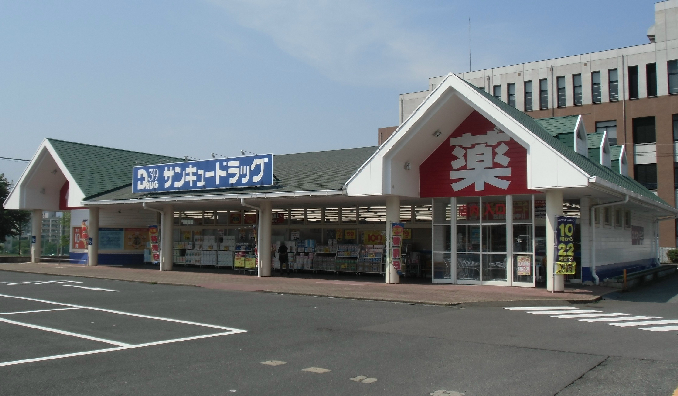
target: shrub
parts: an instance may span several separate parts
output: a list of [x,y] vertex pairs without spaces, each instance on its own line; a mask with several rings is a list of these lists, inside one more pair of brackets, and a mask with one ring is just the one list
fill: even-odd
[[673,263],[678,263],[678,249],[672,249],[667,251],[667,256],[669,260]]

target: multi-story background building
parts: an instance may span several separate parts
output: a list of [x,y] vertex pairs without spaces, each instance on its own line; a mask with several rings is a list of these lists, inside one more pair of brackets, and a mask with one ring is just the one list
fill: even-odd
[[[537,118],[582,115],[586,132],[606,132],[611,144],[624,145],[629,163],[629,172],[636,180],[652,190],[667,202],[677,206],[678,196],[678,0],[669,0],[655,4],[655,23],[647,32],[649,43],[641,45],[584,54],[455,74],[508,104]],[[407,119],[429,94],[445,77],[430,77],[427,91],[400,94],[400,123]],[[660,226],[660,246],[675,247],[678,221],[661,221]],[[381,144],[395,128],[380,128],[379,139]]]

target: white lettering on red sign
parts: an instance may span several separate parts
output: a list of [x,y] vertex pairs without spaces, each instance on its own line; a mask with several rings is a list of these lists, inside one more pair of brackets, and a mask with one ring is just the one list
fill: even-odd
[[[453,154],[457,157],[451,163],[453,169],[450,173],[450,180],[458,180],[450,184],[454,191],[459,191],[475,183],[475,191],[483,191],[486,183],[505,190],[509,187],[511,181],[502,179],[499,177],[511,177],[511,169],[508,165],[510,160],[505,154],[509,147],[501,142],[510,141],[510,137],[496,127],[483,135],[473,135],[466,133],[459,137],[451,137],[449,141]],[[500,165],[503,167],[495,167],[495,163]]]

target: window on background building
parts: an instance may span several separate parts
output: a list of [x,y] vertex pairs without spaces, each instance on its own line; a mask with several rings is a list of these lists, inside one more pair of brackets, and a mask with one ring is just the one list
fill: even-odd
[[651,190],[657,190],[657,163],[654,164],[638,164],[634,165],[634,179],[647,188]]
[[493,88],[493,96],[499,100],[501,100],[501,85],[494,85]]
[[508,97],[507,98],[507,102],[510,106],[515,107],[515,83],[510,83],[508,84],[507,85],[507,93]]
[[596,132],[602,133],[607,132],[608,140],[610,145],[617,145],[617,124],[616,120],[612,120],[608,121],[600,121],[595,124],[596,128]]
[[524,84],[524,101],[525,111],[532,111],[532,82],[531,80],[529,81],[525,81]]
[[678,163],[674,162],[674,188],[677,189],[678,189]]
[[673,124],[673,137],[674,141],[678,141],[678,114],[673,114],[673,120],[672,118]]
[[611,102],[618,101],[618,73],[617,69],[608,69],[608,79],[609,99]]
[[546,79],[540,79],[539,81],[540,97],[540,108],[541,110],[548,109],[548,80]]
[[634,144],[656,143],[655,121],[655,117],[645,117],[635,118],[632,120],[633,140]]
[[631,212],[630,210],[626,210],[624,214],[624,228],[631,228]]
[[592,80],[592,102],[595,103],[601,103],[602,101],[601,82],[600,76],[600,72],[598,71],[594,71],[596,72],[592,72],[591,76]]
[[557,90],[557,106],[560,107],[566,107],[566,88],[565,77],[563,76],[558,76],[557,78],[556,76]]
[[621,228],[623,225],[623,211],[620,209],[615,209],[614,218],[614,226],[617,227]]
[[629,99],[636,99],[639,97],[638,88],[638,66],[628,66],[628,79]]
[[678,94],[678,60],[672,60],[667,62],[668,70],[668,82],[669,94]]
[[574,74],[573,77],[573,102],[575,106],[579,106],[582,105],[583,101],[582,82],[582,78],[581,74]]
[[611,209],[610,207],[606,207],[604,208],[603,209],[603,217],[604,225],[611,225]]
[[653,97],[657,96],[657,80],[656,67],[656,63],[650,63],[646,65],[646,79],[647,97]]

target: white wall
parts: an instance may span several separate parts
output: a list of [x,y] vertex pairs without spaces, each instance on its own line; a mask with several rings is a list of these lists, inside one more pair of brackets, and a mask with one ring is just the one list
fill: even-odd
[[[628,205],[622,206],[611,206],[612,225],[596,225],[595,231],[596,245],[596,266],[600,267],[610,264],[634,261],[656,257],[655,241],[654,218],[648,215],[643,210],[633,209]],[[582,267],[591,267],[591,231],[589,227],[590,205],[588,198],[581,198],[581,233]],[[642,245],[632,245],[631,228],[614,227],[614,210],[619,208],[624,211],[631,208],[631,225],[644,227],[644,240]],[[599,208],[601,221],[603,221],[603,208]],[[598,204],[597,200],[593,204]]]

